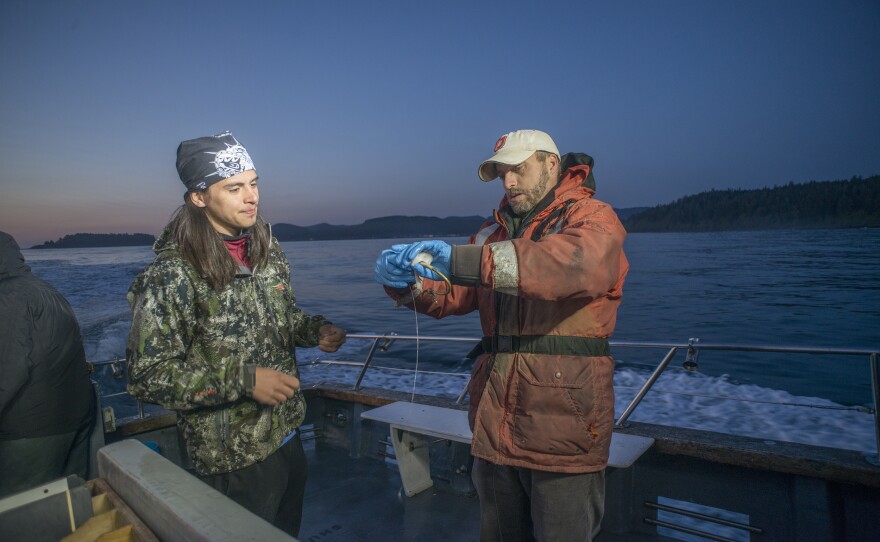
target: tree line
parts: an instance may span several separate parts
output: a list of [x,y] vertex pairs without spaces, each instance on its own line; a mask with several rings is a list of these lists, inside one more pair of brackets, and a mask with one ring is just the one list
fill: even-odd
[[97,234],[93,233],[78,233],[66,235],[56,241],[49,241],[31,248],[36,249],[65,248],[102,247],[136,246],[151,245],[155,239],[152,235],[140,233],[131,234],[125,233]]
[[[880,175],[864,178],[857,176],[845,180],[788,184],[771,188],[714,190],[684,197],[671,203],[648,208],[617,209],[622,222],[629,232],[698,232],[703,231],[880,227]],[[273,224],[273,232],[281,241],[319,239],[351,239],[393,237],[462,236],[472,234],[484,219],[478,216],[445,218],[392,216],[367,220],[363,224],[351,226],[337,226],[326,224],[304,227],[282,224]],[[152,245],[155,236],[141,233],[98,234],[77,232],[30,248],[66,248]]]
[[796,184],[792,182],[785,185],[771,188],[745,190],[741,189],[713,190],[682,198],[671,203],[657,206],[633,215],[622,221],[629,232],[694,232],[703,231],[880,227],[880,176],[876,175],[866,178],[855,176],[848,180],[827,181]]

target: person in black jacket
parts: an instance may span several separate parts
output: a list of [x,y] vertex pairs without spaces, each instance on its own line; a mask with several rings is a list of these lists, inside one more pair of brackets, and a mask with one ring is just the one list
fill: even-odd
[[0,498],[72,474],[87,478],[89,458],[89,436],[95,420],[96,399],[89,377],[79,325],[71,306],[61,294],[46,282],[32,274],[14,238],[0,230]]

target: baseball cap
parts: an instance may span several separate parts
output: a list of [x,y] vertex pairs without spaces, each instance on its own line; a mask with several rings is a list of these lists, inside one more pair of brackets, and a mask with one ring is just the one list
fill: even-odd
[[546,133],[538,130],[517,130],[504,135],[497,140],[494,147],[494,154],[488,159],[481,163],[478,169],[478,174],[481,180],[487,182],[497,178],[497,172],[495,164],[516,165],[526,160],[537,151],[545,151],[561,156],[552,138]]

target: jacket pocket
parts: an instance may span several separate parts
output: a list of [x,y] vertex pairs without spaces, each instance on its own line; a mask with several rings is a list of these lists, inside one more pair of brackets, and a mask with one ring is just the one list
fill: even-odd
[[470,428],[474,430],[476,413],[489,377],[489,373],[492,365],[493,355],[484,353],[478,357],[473,368],[471,377],[467,385],[467,390],[469,397],[468,419]]
[[548,356],[536,357],[520,355],[517,361],[517,371],[513,383],[515,387],[514,426],[514,441],[519,448],[538,453],[556,455],[570,455],[588,453],[597,437],[592,428],[594,393],[591,381],[592,367],[587,358],[556,357]]

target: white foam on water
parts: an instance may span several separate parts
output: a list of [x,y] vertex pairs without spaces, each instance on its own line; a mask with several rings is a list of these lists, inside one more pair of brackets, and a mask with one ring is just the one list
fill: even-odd
[[123,320],[115,320],[110,323],[100,323],[90,326],[89,330],[94,333],[84,333],[84,341],[86,349],[87,358],[90,360],[108,360],[115,359],[126,351],[126,346],[127,338],[131,322]]
[[[715,377],[678,370],[670,370],[661,376],[631,416],[630,420],[672,426],[706,430],[758,438],[872,452],[876,451],[872,415],[864,409],[859,410],[816,397],[795,396],[786,391],[753,385],[736,384],[729,381],[727,376]],[[619,417],[647,380],[648,373],[630,369],[618,369],[615,374],[616,405],[614,414]]]
[[[672,369],[660,376],[628,420],[669,426],[704,430],[776,441],[792,442],[876,453],[872,414],[864,410],[860,411],[821,398],[795,396],[785,391],[730,382],[726,376],[718,377]],[[419,371],[416,380],[416,394],[457,398],[466,386],[469,375]],[[615,417],[619,418],[647,380],[649,372],[628,368],[618,368],[615,374]],[[374,365],[367,372],[361,386],[409,392],[413,389],[413,371]],[[300,368],[304,386],[326,381],[355,384],[361,368],[357,366],[307,365]]]

